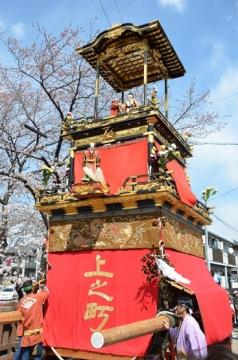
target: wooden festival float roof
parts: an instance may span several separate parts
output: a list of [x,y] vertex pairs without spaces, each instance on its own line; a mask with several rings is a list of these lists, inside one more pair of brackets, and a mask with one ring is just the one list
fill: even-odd
[[[154,82],[159,80],[179,77],[185,75],[185,70],[174,49],[158,20],[139,26],[128,23],[115,26],[101,33],[91,42],[76,50],[112,87],[117,92],[124,91],[136,86],[145,84],[144,70],[146,53],[147,72],[146,83]],[[126,191],[123,186],[117,194],[109,194],[105,196],[82,196],[74,192],[55,189],[46,189],[39,192],[36,208],[41,211],[48,214],[51,219],[69,219],[73,217],[94,217],[107,216],[116,210],[117,214],[144,212],[155,212],[162,208],[173,213],[178,214],[200,229],[211,222],[206,207],[198,201],[193,208],[181,202],[174,184],[166,180],[161,182],[155,180]],[[128,113],[124,112],[115,116],[82,118],[63,123],[61,136],[73,143],[72,152],[85,149],[93,142],[98,146],[114,144],[147,137],[153,135],[156,141],[167,146],[171,143],[175,143],[182,156],[182,160],[191,156],[190,148],[184,137],[180,135],[158,108],[154,108],[145,104]],[[148,124],[153,124],[153,128],[148,132]]]
[[118,92],[130,89],[143,83],[144,50],[147,49],[148,57],[147,83],[155,82],[159,80],[180,77],[185,74],[185,69],[158,20],[139,26],[127,23],[113,27],[101,33],[90,43],[82,47],[75,49],[96,71],[98,62],[100,60],[100,74],[113,89]]

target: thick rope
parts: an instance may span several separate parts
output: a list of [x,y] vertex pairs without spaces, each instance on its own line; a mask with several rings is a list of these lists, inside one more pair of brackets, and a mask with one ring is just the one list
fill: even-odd
[[54,353],[58,359],[63,360],[64,360],[58,353],[53,346],[52,348],[51,346],[51,349]]

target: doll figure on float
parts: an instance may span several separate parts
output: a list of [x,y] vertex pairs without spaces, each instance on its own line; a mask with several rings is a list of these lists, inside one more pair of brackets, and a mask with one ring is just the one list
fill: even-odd
[[90,147],[84,152],[83,164],[83,168],[84,174],[83,181],[86,181],[90,182],[90,181],[101,184],[101,187],[104,192],[108,191],[108,187],[105,180],[103,172],[100,166],[100,158],[98,152],[95,147],[95,143],[90,143]]
[[65,122],[68,123],[72,122],[74,119],[72,112],[68,112],[65,118]]
[[156,87],[153,87],[151,93],[151,97],[149,102],[149,106],[150,105],[154,107],[158,107],[159,106],[158,91]]
[[117,115],[126,111],[126,104],[121,103],[119,100],[120,99],[114,99],[113,101],[112,99],[110,110],[110,116],[117,116]]
[[112,99],[110,110],[110,116],[117,116],[119,114],[120,110],[120,104],[118,99],[114,99],[113,101]]
[[138,107],[139,105],[137,101],[134,97],[132,93],[128,93],[126,104],[126,112],[129,112],[134,109]]

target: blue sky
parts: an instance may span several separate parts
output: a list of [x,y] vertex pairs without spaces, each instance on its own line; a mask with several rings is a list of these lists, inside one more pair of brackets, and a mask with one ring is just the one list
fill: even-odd
[[[226,128],[209,136],[206,140],[212,142],[238,142],[237,136],[238,132],[238,37],[238,0],[115,0],[101,0],[107,14],[110,24],[120,24],[122,16],[123,22],[131,22],[139,25],[158,19],[162,25],[186,69],[187,73],[184,77],[170,82],[170,92],[172,100],[183,95],[192,77],[196,79],[197,87],[200,91],[210,89],[213,109],[223,114],[228,115]],[[108,21],[104,13],[99,0],[22,0],[12,1],[0,0],[0,27],[8,33],[16,36],[26,42],[31,42],[32,30],[32,23],[38,22],[52,32],[60,32],[66,26],[70,24],[85,28],[84,37],[86,42],[90,37],[90,22],[95,19],[93,29],[101,31],[109,27]],[[222,195],[238,186],[238,146],[203,146],[194,147],[194,157],[188,162],[188,172],[194,192],[199,196],[205,187],[212,185],[218,189],[217,198],[210,202],[210,206],[216,206],[214,213],[226,223],[234,227],[236,231],[216,220],[210,229],[230,239],[234,239],[238,241],[238,189],[226,195]],[[7,60],[7,55],[1,50],[0,60]],[[120,15],[117,10],[116,3],[119,7]]]

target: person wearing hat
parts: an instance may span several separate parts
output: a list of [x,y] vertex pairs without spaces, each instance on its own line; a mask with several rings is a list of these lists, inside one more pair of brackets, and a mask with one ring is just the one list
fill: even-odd
[[189,301],[179,302],[175,309],[175,314],[180,318],[180,322],[178,327],[173,328],[169,328],[170,337],[176,345],[177,357],[181,360],[193,358],[194,359],[205,359],[207,355],[207,345],[204,333],[202,331],[198,323],[192,315],[192,307]]
[[18,305],[18,309],[22,314],[22,321],[19,325],[17,330],[17,334],[19,337],[19,342],[17,350],[14,356],[14,360],[20,359],[25,360],[29,360],[32,355],[35,360],[41,360],[43,353],[42,341],[43,325],[43,306],[47,298],[49,293],[45,287],[36,293],[33,293],[33,285],[32,280],[28,280],[23,283],[22,288],[25,294],[25,295],[20,301]]

